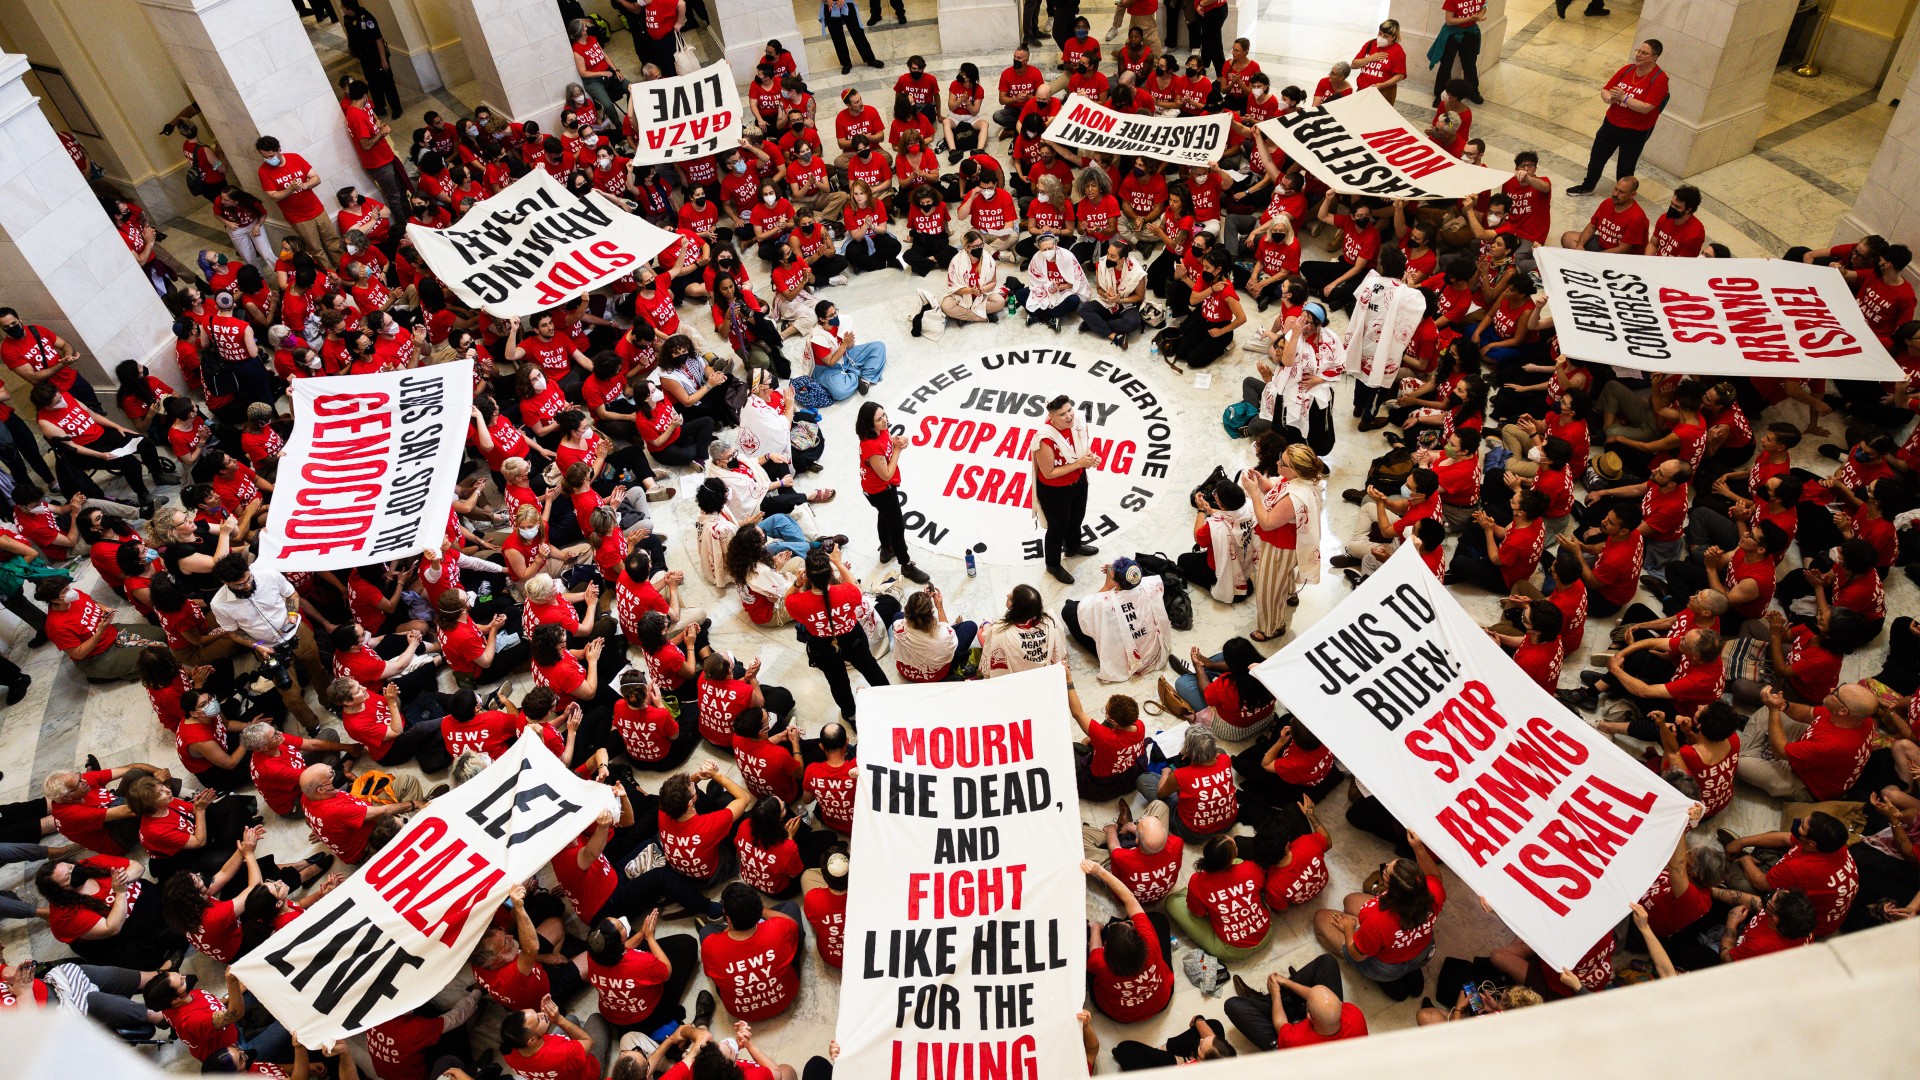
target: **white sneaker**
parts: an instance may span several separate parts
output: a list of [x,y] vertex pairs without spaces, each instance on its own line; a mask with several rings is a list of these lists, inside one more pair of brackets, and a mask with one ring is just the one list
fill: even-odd
[[1120,30],[1120,26],[1110,26],[1104,37],[1105,42],[1113,42],[1116,38]]
[[844,274],[837,274],[832,276],[828,280],[828,284],[835,286],[843,286],[847,284],[849,280],[848,276]]
[[658,843],[650,843],[637,854],[623,869],[625,876],[630,879],[639,877],[651,870],[665,864],[664,852]]
[[509,649],[521,643],[522,635],[516,632],[503,632],[496,637],[496,649]]

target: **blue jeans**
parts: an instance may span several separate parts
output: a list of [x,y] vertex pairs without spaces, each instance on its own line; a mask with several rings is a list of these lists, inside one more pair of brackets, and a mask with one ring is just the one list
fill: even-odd
[[[1176,680],[1174,686],[1179,696],[1197,711],[1208,708],[1197,672],[1181,676]],[[1210,662],[1223,662],[1223,654],[1217,653],[1208,658]]]
[[797,557],[803,557],[811,550],[812,544],[798,524],[787,514],[772,514],[765,516],[757,525],[768,538],[767,548],[770,552],[787,551]]
[[845,400],[855,394],[861,381],[880,382],[887,363],[886,345],[881,342],[861,342],[850,347],[839,362],[829,367],[816,366],[812,377],[829,392],[836,402]]
[[[276,1019],[249,1038],[241,1038],[236,1045],[245,1052],[250,1061],[262,1061],[285,1065],[293,1060],[293,1040],[291,1034]],[[244,996],[249,1011],[260,1006],[252,994],[248,993]]]

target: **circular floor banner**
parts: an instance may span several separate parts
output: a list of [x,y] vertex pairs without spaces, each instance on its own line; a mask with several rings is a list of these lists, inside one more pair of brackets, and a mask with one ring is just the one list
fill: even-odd
[[1008,566],[1042,561],[1042,534],[1033,517],[1031,454],[1050,399],[1068,394],[1090,429],[1094,451],[1104,462],[1090,474],[1089,501],[1083,536],[1096,544],[1127,529],[1159,505],[1164,507],[1174,456],[1169,408],[1131,366],[1054,347],[997,352],[947,366],[910,389],[888,411],[896,433],[906,435],[911,451],[902,461],[905,524],[910,541],[959,559],[971,547],[980,561]]

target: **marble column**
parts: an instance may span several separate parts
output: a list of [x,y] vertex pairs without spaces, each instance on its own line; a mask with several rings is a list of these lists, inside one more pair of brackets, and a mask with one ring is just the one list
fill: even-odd
[[396,84],[407,92],[425,94],[448,85],[450,81],[440,69],[435,52],[435,45],[423,11],[411,0],[358,0],[360,6],[376,18],[387,46],[389,62]]
[[364,191],[378,190],[360,166],[332,81],[321,65],[298,15],[286,0],[140,0],[147,16],[213,131],[231,168],[230,179],[259,194],[257,138],[268,134],[278,139],[284,151],[301,155],[324,181],[317,192],[332,211],[331,191],[350,184]]
[[1765,118],[1767,92],[1796,7],[1796,0],[1645,0],[1635,41],[1657,39],[1665,46],[1659,63],[1668,76],[1671,96],[1644,151],[1644,158],[1677,176],[1688,177],[1743,156],[1753,149]]
[[[1841,217],[1834,234],[1833,243],[1850,242],[1874,232],[1895,242],[1912,243],[1920,234],[1920,174],[1912,167],[1920,158],[1920,71],[1913,73],[1902,90],[1896,88],[1895,94],[1907,104],[1895,111],[1854,206]],[[1920,273],[1920,267],[1909,267],[1909,277]]]
[[567,85],[577,80],[564,23],[552,0],[446,0],[480,88],[479,98],[499,114],[514,121],[537,120],[545,130],[556,123]]
[[[1401,26],[1401,43],[1407,57],[1408,76],[1404,85],[1419,89],[1430,98],[1438,68],[1428,64],[1427,53],[1444,24],[1440,3],[1436,0],[1389,0],[1387,17],[1397,19]],[[1506,0],[1487,0],[1481,22],[1481,47],[1477,62],[1477,71],[1482,77],[1500,61],[1507,25]]]
[[[819,23],[809,16],[803,24],[797,20],[793,0],[722,0],[717,4],[709,0],[708,7],[715,17],[710,30],[722,45],[725,57],[742,86],[750,81],[768,40],[780,40],[792,54],[800,75],[809,75],[809,50],[803,45],[804,39],[824,34]],[[860,58],[849,42],[849,51],[856,63]],[[861,15],[863,22],[869,9],[862,3]],[[820,107],[827,111],[828,103],[824,100]]]
[[[1022,10],[1021,0],[939,0],[938,23],[941,51],[951,54],[965,54],[989,51],[1010,53],[1019,41]],[[1110,5],[1096,13],[1083,4],[1083,14],[1100,16],[1095,34],[1103,33],[1112,14]]]
[[126,358],[142,360],[173,385],[183,385],[173,356],[171,319],[149,281],[78,170],[22,79],[30,61],[22,54],[0,54],[0,303],[17,309],[23,320],[48,326],[77,347],[84,376],[104,391],[112,387],[111,369]]

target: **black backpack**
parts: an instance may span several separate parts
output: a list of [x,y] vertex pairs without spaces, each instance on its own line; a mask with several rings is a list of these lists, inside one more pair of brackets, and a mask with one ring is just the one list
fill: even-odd
[[1187,591],[1187,581],[1178,571],[1177,564],[1162,553],[1137,552],[1134,559],[1144,575],[1159,575],[1163,580],[1163,603],[1172,627],[1180,631],[1190,631],[1193,625],[1193,610]]

